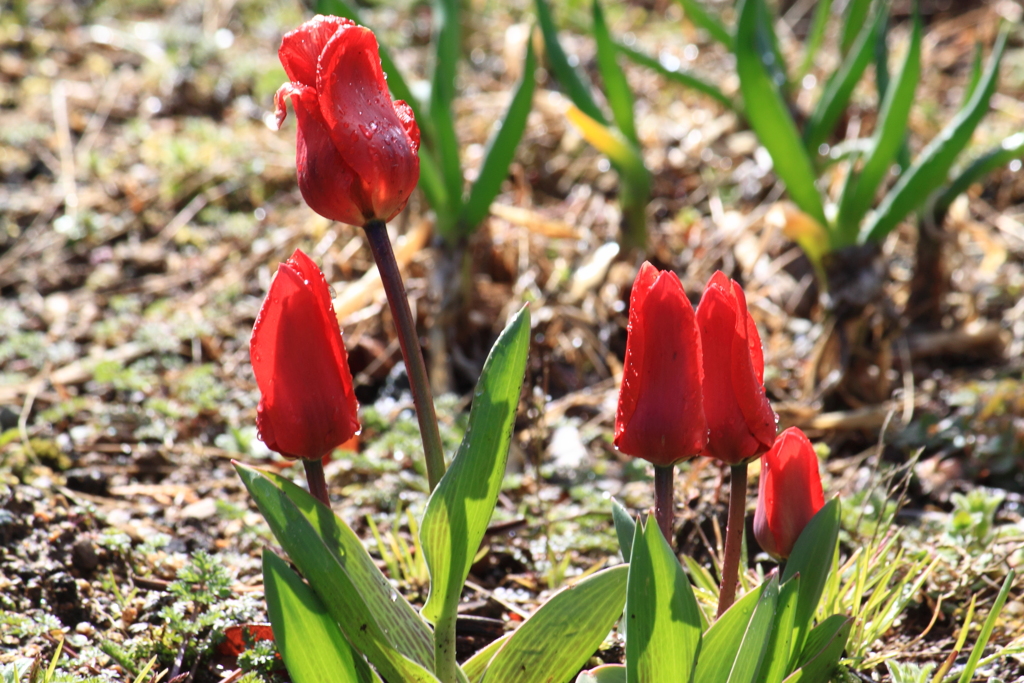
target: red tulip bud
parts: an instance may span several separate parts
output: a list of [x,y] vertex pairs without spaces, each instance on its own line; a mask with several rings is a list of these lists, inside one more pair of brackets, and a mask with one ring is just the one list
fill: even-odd
[[274,96],[279,127],[287,115],[286,99],[290,98],[298,121],[296,162],[298,182],[303,198],[312,209],[326,218],[360,226],[372,219],[388,221],[403,209],[419,178],[419,132],[410,107],[403,101],[392,102],[381,65],[376,38],[370,30],[351,21],[333,16],[317,16],[284,36],[278,55],[290,80]]
[[701,340],[696,327],[693,309],[677,276],[670,271],[659,272],[652,264],[645,262],[637,275],[631,294],[627,346],[615,426],[614,444],[619,450],[630,455],[643,458],[657,465],[666,466],[700,453],[707,441],[707,429],[702,402]]
[[807,436],[798,427],[791,427],[780,434],[772,447],[762,458],[758,500],[754,521],[754,534],[763,549],[777,559],[788,558],[800,534],[812,518],[824,504],[824,500],[818,465],[818,458]]
[[742,287],[719,271],[710,280],[698,306],[696,316],[702,342],[704,378],[703,390],[704,408],[710,432],[705,454],[731,465],[737,465],[760,455],[773,445],[776,434],[776,417],[766,397],[763,382],[764,364],[759,335],[747,307]]
[[358,408],[346,354],[327,283],[322,272],[302,251],[296,250],[290,259],[280,265],[256,320],[250,343],[251,361],[261,396],[257,411],[257,425],[261,438],[269,448],[291,458],[318,459],[348,440],[359,431]]

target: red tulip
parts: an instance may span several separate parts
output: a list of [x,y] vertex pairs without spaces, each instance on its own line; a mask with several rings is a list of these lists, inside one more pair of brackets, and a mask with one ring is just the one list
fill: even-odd
[[666,466],[700,453],[707,441],[707,425],[704,415],[702,395],[701,340],[696,327],[693,309],[677,276],[670,271],[659,272],[652,264],[645,262],[637,275],[631,294],[627,346],[615,426],[614,443],[619,450],[630,455],[643,458],[659,466]]
[[702,342],[704,379],[703,389],[704,407],[709,429],[709,440],[704,453],[731,465],[737,465],[761,455],[772,446],[776,435],[775,413],[768,402],[763,384],[764,361],[758,332],[747,308],[743,288],[719,271],[709,281],[698,307],[696,316]]
[[798,427],[791,427],[779,435],[774,445],[762,458],[758,500],[754,521],[755,536],[762,548],[775,558],[788,558],[800,534],[812,518],[825,503],[818,466],[818,458],[807,436]]
[[278,55],[291,82],[282,85],[275,97],[278,127],[287,116],[286,99],[290,98],[298,120],[296,164],[299,188],[307,204],[323,217],[359,226],[373,219],[388,221],[403,209],[419,178],[419,132],[410,107],[403,101],[392,102],[381,66],[376,38],[369,29],[335,16],[317,16],[283,37]]
[[324,275],[308,256],[297,249],[290,259],[280,265],[256,320],[250,343],[251,361],[261,396],[257,411],[257,425],[261,438],[269,448],[291,458],[319,459],[360,431],[357,402],[343,342]]

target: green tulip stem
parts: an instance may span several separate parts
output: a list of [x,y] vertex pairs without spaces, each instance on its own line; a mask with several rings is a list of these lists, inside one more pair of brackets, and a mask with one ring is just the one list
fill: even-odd
[[730,497],[720,592],[717,614],[719,618],[735,601],[737,588],[745,519],[747,484],[747,464],[731,465]]
[[655,508],[655,517],[659,527],[670,547],[674,548],[673,538],[674,504],[674,465],[662,466],[655,465],[654,486]]
[[314,459],[302,459],[310,493],[329,508],[331,507],[329,497],[323,465],[322,458]]
[[363,226],[375,261],[377,265],[397,331],[403,357],[407,370],[424,448],[428,482],[432,492],[445,472],[444,457],[429,380],[416,329],[402,279],[384,221],[372,219]]

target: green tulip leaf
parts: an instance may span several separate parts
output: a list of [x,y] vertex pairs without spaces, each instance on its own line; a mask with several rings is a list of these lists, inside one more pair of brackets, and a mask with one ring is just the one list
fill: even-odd
[[620,545],[620,549],[624,562],[629,563],[635,528],[636,524],[629,513],[618,501],[612,498],[612,514],[613,522],[618,540]]
[[599,0],[593,0],[592,8],[593,24],[593,32],[597,47],[597,56],[598,66],[604,85],[604,92],[612,113],[615,124],[625,137],[638,147],[640,143],[636,131],[633,112],[634,100],[629,85],[618,61],[618,50],[609,32]]
[[542,33],[547,61],[555,78],[565,89],[570,100],[589,117],[603,124],[608,123],[590,92],[590,87],[584,81],[577,70],[571,65],[558,39],[556,26],[547,0],[534,0],[538,23]]
[[786,184],[790,196],[799,207],[822,226],[827,225],[821,198],[815,185],[816,176],[811,159],[807,153],[780,90],[782,85],[765,67],[766,60],[773,63],[776,57],[763,33],[762,25],[767,12],[763,6],[764,0],[741,0],[735,50],[745,114],[759,139],[771,156],[776,173]]
[[733,37],[727,27],[721,20],[707,12],[699,0],[678,0],[684,11],[686,18],[697,27],[705,30],[715,40],[719,42],[727,48],[732,49],[733,45]]
[[794,673],[786,678],[784,683],[828,683],[845,648],[853,622],[852,618],[841,615],[833,615],[814,628],[809,635],[801,657],[802,664]]
[[420,537],[431,579],[430,594],[420,613],[435,625],[435,654],[445,652],[453,658],[455,627],[458,605],[464,584],[491,517],[501,487],[529,349],[530,329],[529,308],[523,307],[495,343],[485,364],[475,392],[467,431],[457,454],[428,501],[420,532]]
[[469,235],[488,214],[491,203],[497,195],[506,177],[516,149],[524,132],[531,107],[535,84],[536,61],[532,40],[528,39],[526,55],[521,78],[500,126],[490,138],[479,174],[462,209],[459,221],[461,234]]
[[809,522],[798,538],[787,562],[782,579],[784,584],[799,573],[800,583],[793,625],[793,641],[789,650],[795,654],[801,652],[806,637],[823,592],[837,544],[841,510],[839,498],[835,497],[824,505]]
[[716,100],[727,108],[741,114],[743,108],[732,98],[724,94],[718,86],[686,70],[669,68],[656,58],[620,42],[616,46],[622,54],[635,63],[655,71],[668,80],[697,91]]
[[484,675],[482,683],[567,683],[593,654],[621,615],[625,604],[628,566],[620,565],[596,573],[559,592],[546,602],[518,628],[502,649],[494,656]]
[[1017,159],[1024,157],[1024,133],[1016,133],[1003,140],[1001,144],[981,155],[959,174],[941,194],[935,202],[935,212],[940,215],[946,211],[956,197],[964,192],[974,183],[979,181],[993,171]]
[[845,56],[854,48],[860,29],[866,24],[873,0],[849,0],[843,22],[841,40],[841,53]]
[[513,634],[508,633],[493,641],[483,648],[475,653],[472,657],[463,663],[461,667],[467,678],[470,683],[479,683],[494,656],[507,642]]
[[788,673],[792,655],[793,634],[800,583],[800,575],[796,574],[781,585],[773,628],[758,677],[758,683],[781,683]]
[[812,22],[812,26],[805,42],[805,53],[797,77],[801,78],[810,71],[823,39],[832,7],[832,0],[821,0],[817,4]]
[[575,682],[576,683],[626,683],[626,666],[619,664],[609,664],[585,671],[580,673]]
[[769,641],[779,592],[778,576],[774,575],[758,590],[750,591],[725,612],[705,633],[694,680],[700,683],[753,683],[757,676],[759,668]]
[[633,540],[627,588],[626,619],[628,634],[626,645],[626,671],[628,683],[658,683],[664,681],[690,681],[701,646],[701,624],[700,611],[688,579],[675,555],[653,518],[649,518],[646,524],[636,524]]
[[981,120],[988,111],[990,97],[995,91],[1001,59],[1006,45],[1008,29],[1004,27],[1000,32],[984,73],[972,96],[965,106],[925,148],[907,171],[902,175],[861,230],[859,237],[860,243],[879,242],[906,216],[920,207],[932,192],[945,183],[950,169],[958,156],[968,143]]
[[416,683],[434,683],[432,635],[428,626],[402,596],[395,592],[350,528],[329,509],[301,488],[277,474],[235,463],[236,470],[278,541],[320,599],[330,615],[341,627],[348,641],[388,680],[404,680]]
[[338,683],[379,683],[380,679],[374,674],[360,654],[354,650],[313,590],[280,558],[270,550],[263,550],[263,576],[268,611],[276,645],[294,683],[321,683],[328,680]]

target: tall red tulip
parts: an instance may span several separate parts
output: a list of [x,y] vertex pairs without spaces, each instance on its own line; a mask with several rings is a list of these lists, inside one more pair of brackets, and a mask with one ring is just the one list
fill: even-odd
[[327,283],[322,272],[305,253],[297,249],[290,259],[280,265],[256,320],[250,343],[251,361],[261,396],[257,411],[257,425],[262,439],[269,448],[291,458],[318,459],[349,439],[359,431],[358,408],[346,354]]
[[705,446],[707,434],[702,395],[701,339],[696,327],[693,309],[677,276],[671,271],[660,272],[646,261],[637,275],[631,294],[627,346],[615,425],[614,444],[624,453],[645,459],[659,466],[666,466],[698,454]]
[[818,458],[807,436],[798,427],[791,427],[780,434],[772,448],[762,457],[758,499],[754,520],[754,533],[761,547],[775,558],[788,558],[800,534],[811,519],[824,504],[824,499],[818,466]]
[[705,453],[733,466],[761,455],[772,446],[776,435],[775,413],[768,402],[763,384],[764,363],[759,334],[747,308],[744,293],[739,284],[718,271],[709,281],[697,309],[696,317],[702,342],[704,379],[703,389],[704,407],[710,432]]
[[290,81],[282,86],[274,97],[279,127],[287,115],[286,100],[290,98],[298,120],[296,164],[299,188],[308,206],[324,217],[359,226],[373,219],[388,221],[403,209],[418,180],[420,135],[410,107],[403,101],[392,102],[380,61],[377,40],[371,31],[344,18],[318,15],[284,36],[278,54]]

